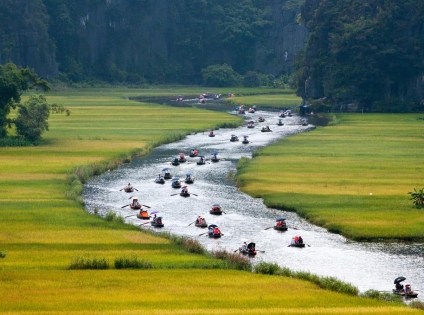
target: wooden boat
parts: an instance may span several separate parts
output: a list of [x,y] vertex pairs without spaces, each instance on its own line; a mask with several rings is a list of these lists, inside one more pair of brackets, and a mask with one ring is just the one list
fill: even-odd
[[239,141],[238,137],[235,135],[231,135],[230,141],[232,142],[236,142]]
[[159,217],[155,218],[155,219],[151,221],[151,226],[159,228],[164,227],[164,225],[162,221],[162,217]]
[[125,188],[124,186],[124,191],[128,193],[134,192],[134,187],[130,186],[126,186]]
[[169,172],[169,168],[164,168],[166,169],[161,170],[165,172],[163,178],[166,179],[170,179],[172,178],[172,174]]
[[281,119],[279,120],[277,125],[279,126],[283,126],[285,124],[281,122],[283,121]]
[[165,182],[165,179],[162,177],[158,177],[155,179],[155,183],[162,184],[166,183]]
[[281,111],[282,112],[279,112],[278,116],[282,118],[285,118],[286,116],[285,112]]
[[212,156],[211,161],[214,162],[219,162],[219,158],[217,156],[218,153],[216,152],[212,152],[211,154]]
[[244,144],[248,144],[249,143],[248,136],[243,136],[244,138],[242,142]]
[[254,128],[254,122],[253,121],[249,121],[247,124],[247,128]]
[[180,192],[180,196],[185,197],[190,197],[190,193],[188,192]]
[[208,226],[208,236],[211,238],[219,238],[223,235],[222,234],[217,225],[212,224]]
[[179,160],[178,158],[179,163],[185,163],[187,161],[185,155],[185,154],[180,152],[179,155]]
[[179,159],[180,158],[175,158],[171,163],[172,165],[177,166],[180,164]]
[[393,294],[402,296],[406,298],[417,298],[418,295],[419,294],[412,291],[411,293],[407,293],[403,290],[397,290],[393,289]]
[[181,188],[181,183],[179,179],[180,178],[175,177],[177,178],[173,178],[171,184],[172,187],[175,188]]
[[200,159],[195,163],[198,165],[202,165],[206,164],[206,161],[203,155],[199,155]]
[[245,114],[245,109],[239,109],[238,114]]
[[301,248],[305,247],[305,244],[303,243],[297,243],[293,244],[290,244],[289,247],[297,247]]
[[138,210],[141,209],[142,206],[140,205],[136,205],[130,204],[130,208],[134,210]]
[[261,132],[272,132],[272,130],[270,130],[269,126],[265,127],[262,127]]
[[198,155],[198,151],[197,150],[193,148],[192,150],[191,148],[191,151],[189,155],[191,157],[197,157]]
[[215,137],[215,135],[212,130],[209,134],[209,137]]
[[248,113],[255,113],[255,110],[253,108],[249,108],[248,111]]
[[177,99],[175,100],[178,101],[183,101],[183,99],[182,95],[178,95]]
[[252,243],[252,242],[247,245],[247,249],[245,249],[242,247],[239,248],[239,253],[245,255],[252,256],[254,256],[258,253],[257,252],[255,248],[255,243]]
[[221,206],[218,204],[214,204],[212,207],[211,211],[210,209],[210,214],[217,215],[222,215],[223,212]]
[[302,126],[307,126],[308,124],[307,119],[302,119]]
[[194,177],[190,174],[192,173],[187,173],[186,176],[185,180],[183,181],[187,184],[193,184],[194,182]]
[[202,220],[199,224],[199,222],[197,219],[195,222],[195,226],[197,227],[204,228],[208,227],[208,225],[205,219],[203,217]]
[[260,122],[265,122],[265,119],[263,117],[259,117],[258,120]]
[[274,227],[275,230],[282,231],[286,231],[288,230],[286,222],[286,219],[284,218],[279,218],[277,219],[276,220],[276,225]]
[[138,197],[134,197],[136,196],[133,197],[129,199],[132,199],[132,203],[129,205],[131,209],[136,210],[138,210],[142,208],[142,206],[139,202],[138,204]]
[[137,217],[138,219],[147,220],[151,217],[150,216],[147,211],[147,210],[142,209],[137,215]]

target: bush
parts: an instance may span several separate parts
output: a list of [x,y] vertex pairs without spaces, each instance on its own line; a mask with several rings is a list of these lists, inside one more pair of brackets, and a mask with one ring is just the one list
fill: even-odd
[[387,292],[380,292],[376,290],[371,290],[373,289],[366,291],[359,296],[363,297],[381,300],[388,302],[402,303],[402,297],[398,295],[395,295],[391,293]]
[[68,269],[73,270],[97,269],[99,269],[104,270],[109,268],[109,264],[105,258],[98,258],[94,257],[93,259],[81,257],[77,257],[79,258],[75,258],[68,268]]
[[113,211],[110,210],[106,212],[105,216],[105,220],[109,222],[125,223],[125,219],[120,215],[118,215]]
[[252,266],[250,261],[249,258],[238,253],[231,253],[224,250],[218,250],[216,251],[212,251],[212,254],[215,258],[223,260],[227,262],[227,268],[230,269],[243,270],[250,271],[252,270]]
[[238,77],[239,75],[232,69],[233,68],[225,63],[221,65],[218,64],[209,66],[201,70],[202,74],[204,85],[209,86],[221,87],[225,87],[238,86],[240,81]]
[[423,208],[424,206],[424,188],[417,190],[416,191],[415,187],[413,192],[408,192],[411,196],[410,200],[413,200],[413,202],[416,208]]
[[6,256],[6,252],[0,252],[0,258],[5,258]]
[[153,267],[152,263],[146,260],[140,260],[136,257],[138,256],[134,256],[130,258],[126,257],[118,258],[116,258],[114,264],[115,268],[118,269],[152,269]]

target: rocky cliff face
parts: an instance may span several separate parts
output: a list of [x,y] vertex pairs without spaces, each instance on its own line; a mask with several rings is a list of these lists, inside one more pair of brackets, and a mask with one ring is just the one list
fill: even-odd
[[[217,25],[217,16],[237,19],[234,12],[222,12],[216,9],[215,1],[181,0],[140,0],[136,1],[124,0],[78,0],[17,0],[15,1],[0,1],[0,63],[11,61],[19,65],[33,68],[41,77],[52,77],[58,75],[58,68],[72,80],[77,81],[90,77],[115,78],[138,82],[142,77],[154,82],[171,82],[192,83],[201,80],[201,69],[215,63],[228,63],[241,73],[250,70],[276,75],[292,72],[295,53],[304,46],[307,34],[306,28],[295,21],[303,0],[268,0],[262,5],[270,10],[272,23],[268,27],[260,28],[262,33],[247,44],[236,38],[228,42],[222,41],[218,32],[225,32],[226,26]],[[220,8],[225,7],[225,1],[218,1]],[[247,46],[235,53],[243,45]]]
[[12,62],[20,66],[27,67],[35,70],[41,77],[53,77],[57,75],[58,71],[55,59],[55,47],[49,37],[47,30],[49,19],[44,6],[41,0],[18,0],[14,1],[0,1],[0,61],[3,65],[8,62]]
[[292,73],[296,53],[300,50],[304,48],[306,43],[308,32],[305,26],[297,22],[297,17],[300,12],[300,3],[304,3],[297,1],[293,6],[293,0],[270,0],[269,4],[272,9],[272,17],[273,25],[264,32],[262,39],[257,45],[256,66],[256,70],[262,72],[269,73],[277,76],[283,73]]

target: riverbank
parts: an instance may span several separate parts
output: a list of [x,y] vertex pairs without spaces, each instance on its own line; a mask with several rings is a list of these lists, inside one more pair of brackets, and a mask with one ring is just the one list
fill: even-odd
[[240,184],[243,191],[255,197],[263,198],[266,206],[294,211],[314,224],[325,227],[332,232],[341,234],[351,239],[363,241],[391,240],[404,241],[424,241],[424,220],[421,210],[414,208],[407,192],[423,187],[422,176],[424,169],[422,158],[424,154],[424,122],[418,119],[423,114],[337,114],[339,124],[321,128],[309,133],[299,134],[257,151],[254,159],[245,162],[239,170],[236,179]]
[[[239,122],[237,117],[220,113],[206,113],[198,109],[172,109],[161,105],[132,102],[126,99],[132,95],[143,94],[142,90],[121,90],[92,89],[50,93],[47,100],[70,108],[71,116],[54,114],[49,118],[50,131],[45,134],[43,144],[36,147],[1,148],[0,185],[1,218],[0,227],[0,251],[6,253],[6,257],[0,259],[0,313],[19,314],[27,312],[34,314],[63,314],[71,312],[81,314],[164,314],[168,313],[197,314],[212,310],[228,314],[289,313],[302,313],[306,310],[316,314],[352,313],[396,314],[400,313],[412,314],[417,312],[403,306],[391,305],[379,301],[354,297],[323,290],[310,282],[230,270],[204,270],[199,267],[211,263],[212,258],[188,253],[168,240],[140,232],[138,228],[117,221],[111,222],[87,213],[79,203],[66,197],[69,189],[67,178],[73,169],[122,158],[122,154],[140,153],[154,142],[161,142],[175,130],[187,133],[196,130],[204,130],[219,124]],[[110,262],[117,258],[135,256],[162,264],[163,270],[67,270],[72,261],[80,257],[104,259]],[[196,269],[185,269],[186,265],[198,266]],[[293,290],[298,293],[298,299],[293,299]]]

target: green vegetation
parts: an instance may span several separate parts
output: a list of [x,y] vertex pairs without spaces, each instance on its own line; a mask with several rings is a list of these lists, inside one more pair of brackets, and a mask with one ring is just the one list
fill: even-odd
[[[418,311],[403,306],[389,305],[381,301],[361,298],[320,289],[316,284],[301,280],[257,274],[233,269],[226,260],[218,260],[211,256],[196,254],[201,252],[195,242],[187,242],[189,252],[176,243],[185,241],[163,238],[117,220],[108,221],[98,216],[87,213],[79,203],[66,197],[70,182],[79,182],[78,176],[70,176],[71,171],[91,165],[107,163],[137,154],[146,154],[154,143],[162,143],[175,129],[183,133],[208,129],[213,125],[238,124],[238,117],[216,112],[206,112],[195,108],[171,108],[155,104],[140,103],[128,100],[129,97],[146,94],[151,91],[120,89],[94,89],[57,92],[48,95],[48,99],[71,110],[73,115],[51,115],[50,130],[39,146],[3,148],[0,155],[0,241],[2,253],[7,253],[7,258],[0,260],[0,314],[116,314],[197,314],[207,312],[231,314],[276,314],[287,313],[342,314],[363,313],[386,314],[414,314]],[[147,262],[155,268],[143,269],[133,268],[141,261]],[[130,266],[130,270],[111,268],[110,263],[116,260],[119,266]],[[176,94],[175,90],[162,92]],[[108,269],[92,269],[100,266]],[[77,269],[69,269],[72,264]]]
[[249,106],[257,105],[262,108],[277,108],[286,109],[295,107],[296,109],[301,103],[301,98],[296,95],[294,90],[284,89],[279,91],[275,93],[270,93],[266,95],[262,94],[258,95],[244,95],[238,96],[238,94],[232,98],[227,98],[226,101],[239,105],[243,104]]
[[409,200],[413,200],[413,202],[416,208],[423,208],[424,206],[424,188],[418,190],[414,188],[414,190],[415,191],[407,193],[411,195],[411,199]]
[[[310,32],[304,54],[298,55],[296,75],[298,86],[298,95],[302,95],[305,99],[309,97],[317,99],[325,97],[332,104],[358,103],[361,109],[377,112],[409,112],[419,109],[423,111],[422,96],[410,82],[420,78],[424,71],[422,60],[423,42],[423,27],[424,5],[413,0],[405,0],[400,7],[397,0],[387,0],[382,4],[374,2],[365,4],[360,0],[322,1],[316,6],[308,0],[302,9],[302,19]],[[413,30],[406,35],[405,29]],[[309,80],[306,88],[305,80]]]
[[335,233],[339,233],[356,240],[396,239],[401,240],[424,240],[424,219],[422,211],[412,207],[407,194],[411,187],[422,185],[424,147],[423,134],[424,126],[422,121],[417,119],[417,115],[407,114],[397,115],[381,114],[338,115],[339,124],[318,129],[312,132],[299,134],[257,151],[253,160],[243,161],[245,166],[238,170],[236,180],[243,190],[253,196],[263,198],[267,206],[296,212],[313,223],[322,226]]

